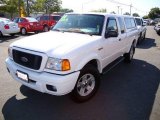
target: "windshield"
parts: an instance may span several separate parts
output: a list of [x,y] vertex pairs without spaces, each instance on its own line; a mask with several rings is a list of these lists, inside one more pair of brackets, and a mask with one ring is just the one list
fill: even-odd
[[142,23],[141,19],[135,18],[137,25],[141,26],[142,24]]
[[101,35],[102,30],[104,21],[104,17],[103,15],[99,15],[85,14],[67,14],[65,15],[64,15],[54,27],[52,30],[67,32],[73,32],[85,34],[97,35]]

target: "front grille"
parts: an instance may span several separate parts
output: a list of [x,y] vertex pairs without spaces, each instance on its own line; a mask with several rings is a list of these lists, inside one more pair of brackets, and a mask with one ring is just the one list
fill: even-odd
[[13,49],[12,54],[13,52],[13,60],[17,63],[21,65],[35,70],[39,70],[41,65],[42,60],[42,56],[32,54],[16,50]]

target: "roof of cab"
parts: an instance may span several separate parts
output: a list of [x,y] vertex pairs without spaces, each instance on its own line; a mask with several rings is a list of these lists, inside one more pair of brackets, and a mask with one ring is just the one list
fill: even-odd
[[71,13],[65,13],[68,14],[88,14],[95,15],[99,15],[108,16],[106,17],[110,16],[115,17],[113,16],[118,17],[129,17],[133,18],[133,16],[125,15],[113,14],[105,13],[91,12],[73,12]]

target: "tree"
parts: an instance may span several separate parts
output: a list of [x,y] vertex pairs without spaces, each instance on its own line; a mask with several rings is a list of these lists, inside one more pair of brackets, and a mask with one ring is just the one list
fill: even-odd
[[112,14],[116,14],[115,11],[111,11],[113,12],[109,12]]
[[[18,15],[18,0],[3,0],[3,4],[6,4],[4,6],[0,6],[0,11],[2,11],[4,13],[8,13],[10,16],[10,18],[13,18],[14,15]],[[23,0],[20,0],[20,7],[21,5],[23,9],[24,6],[24,4]]]
[[66,8],[62,8],[61,7],[60,12],[66,13],[73,12],[73,10],[71,9]]
[[140,17],[138,13],[133,13],[132,16],[136,17]]
[[60,11],[61,6],[62,2],[61,0],[45,0],[44,6],[45,6],[46,13],[51,13]]
[[94,10],[91,11],[93,12],[97,12],[106,13],[107,11],[107,9],[103,8],[102,9]]
[[142,19],[148,19],[149,18],[148,15],[146,15],[142,17],[144,18]]
[[126,12],[122,15],[130,15],[130,13]]
[[149,13],[149,15],[148,13],[149,18],[154,19],[159,17],[160,15],[160,8],[156,7],[154,8],[152,8]]
[[36,13],[40,12],[44,12],[49,13],[56,12],[60,11],[61,5],[62,4],[61,0],[37,0],[33,3],[35,4],[32,6],[32,11]]

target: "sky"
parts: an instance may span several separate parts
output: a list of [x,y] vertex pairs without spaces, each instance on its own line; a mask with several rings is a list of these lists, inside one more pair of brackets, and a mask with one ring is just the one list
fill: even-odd
[[118,13],[118,5],[119,7],[119,14],[123,13],[128,12],[130,13],[130,7],[128,6],[123,5],[115,3],[109,2],[112,1],[116,1],[124,4],[131,5],[133,6],[131,10],[131,13],[137,13],[141,16],[147,15],[151,8],[155,7],[159,7],[160,9],[160,0],[62,0],[62,7],[65,8],[73,9],[76,12],[88,12],[93,10],[102,9],[102,8],[107,9],[108,14],[109,13],[113,11],[116,11],[114,12]]

